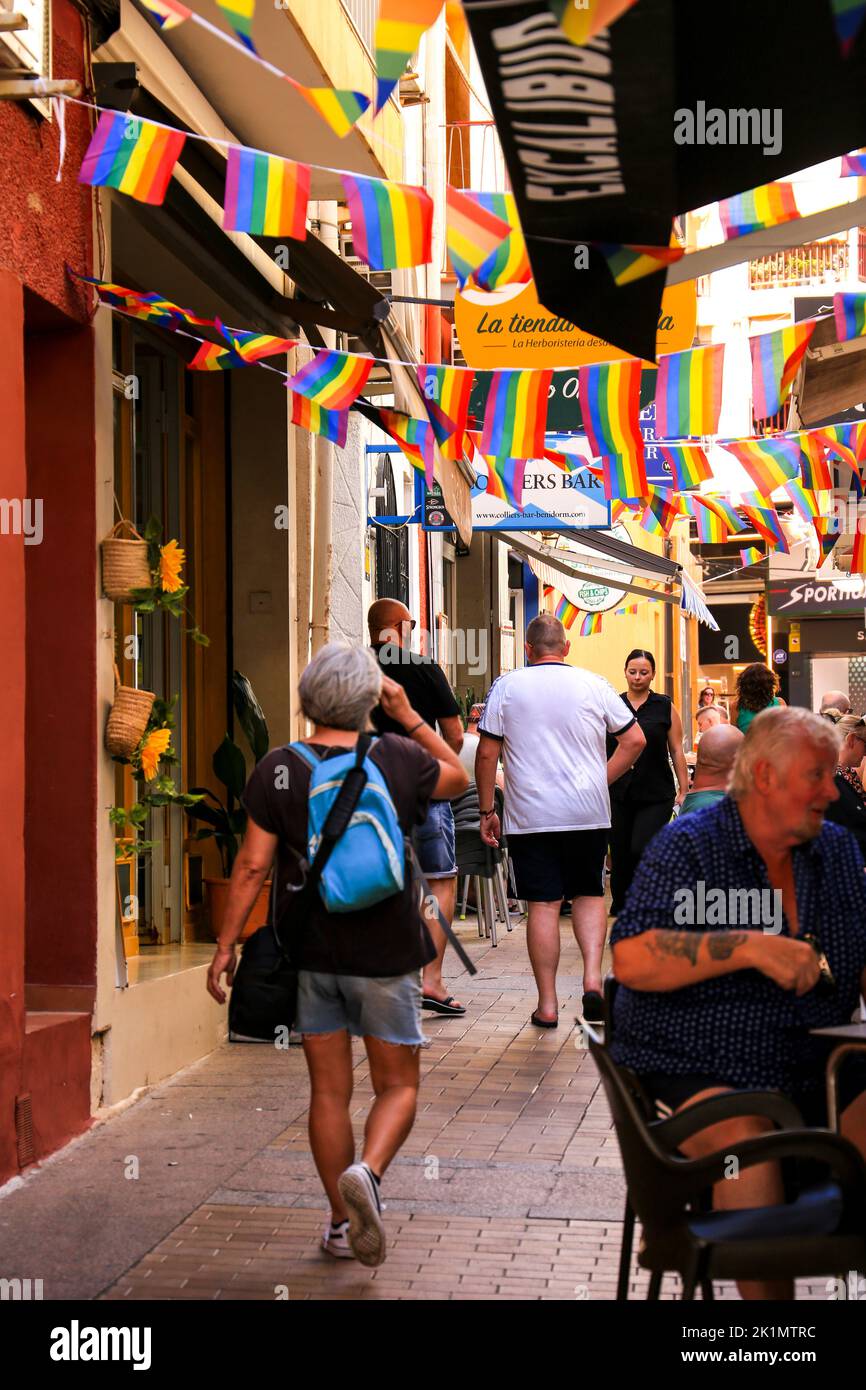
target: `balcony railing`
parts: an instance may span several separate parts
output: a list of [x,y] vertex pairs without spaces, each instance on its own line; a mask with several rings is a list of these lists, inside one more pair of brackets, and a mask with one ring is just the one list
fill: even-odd
[[342,0],[343,7],[350,17],[360,37],[371,55],[374,53],[374,35],[378,4],[378,0]]
[[[831,284],[847,278],[849,270],[849,247],[847,238],[831,238],[785,249],[750,261],[749,269],[749,284],[751,289],[774,288]],[[864,278],[864,266],[866,258],[861,230],[858,246],[858,270],[860,278]]]

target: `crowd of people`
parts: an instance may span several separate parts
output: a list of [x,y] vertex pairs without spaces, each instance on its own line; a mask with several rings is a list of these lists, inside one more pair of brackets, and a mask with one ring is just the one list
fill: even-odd
[[[232,876],[229,903],[207,985],[221,1003],[236,967],[236,942],[273,863],[276,896],[301,886],[315,848],[309,839],[310,763],[359,747],[366,730],[376,730],[370,751],[403,836],[412,841],[425,895],[408,872],[399,891],[373,906],[330,911],[318,900],[292,933],[291,958],[299,979],[296,1018],[310,1077],[309,1133],[312,1153],[331,1208],[322,1247],[332,1255],[378,1266],[387,1252],[379,1184],[414,1124],[425,1013],[458,1020],[467,1008],[450,990],[443,972],[457,889],[456,825],[489,851],[507,846],[517,897],[527,904],[527,950],[537,990],[530,1025],[546,1031],[559,1026],[560,914],[566,904],[582,964],[582,1018],[593,1024],[604,1018],[602,962],[612,915],[611,962],[618,985],[609,1044],[615,1061],[635,1072],[662,1116],[729,1089],[775,1089],[793,1098],[810,1124],[822,1124],[826,1044],[812,1030],[850,1021],[866,985],[866,793],[861,775],[866,754],[866,719],[854,715],[844,691],[827,692],[817,713],[784,705],[773,672],[758,662],[741,671],[731,709],[710,685],[700,691],[689,757],[681,717],[670,697],[653,689],[656,671],[653,653],[635,649],[625,658],[623,691],[567,660],[571,644],[559,619],[543,612],[527,625],[525,665],[496,678],[483,705],[472,705],[464,732],[459,705],[440,666],[410,649],[414,621],[404,605],[386,598],[370,607],[370,648],[326,645],[299,681],[300,708],[313,729],[302,745],[270,752],[255,768],[243,796],[250,824]],[[760,1206],[783,1201],[780,1173],[766,1163],[715,1189],[720,1208]],[[358,1158],[351,1124],[352,1037],[364,1039],[375,1096]],[[866,1075],[853,1064],[846,1071],[840,1128],[866,1156]],[[685,1154],[702,1155],[760,1132],[765,1122],[750,1116],[711,1126],[682,1145]],[[788,1285],[743,1285],[744,1297],[790,1297]]]

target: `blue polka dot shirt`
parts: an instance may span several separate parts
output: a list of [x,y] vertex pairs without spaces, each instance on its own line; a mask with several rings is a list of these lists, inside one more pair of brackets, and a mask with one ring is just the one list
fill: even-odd
[[[847,1023],[857,1006],[866,958],[866,880],[862,855],[851,833],[826,821],[818,837],[792,850],[800,935],[811,932],[819,941],[837,985],[825,994],[815,988],[799,998],[756,970],[742,970],[669,992],[638,991],[621,986],[617,992],[611,1049],[615,1060],[641,1074],[702,1075],[736,1088],[778,1089],[794,1095],[809,1095],[823,1087],[828,1041],[810,1037],[810,1029]],[[748,837],[735,802],[727,796],[717,804],[676,820],[653,839],[641,860],[611,938],[612,944],[654,929],[693,931],[762,930],[763,921],[773,921],[773,895],[765,864]],[[753,893],[746,922],[743,896],[732,903],[729,890],[764,889],[761,915]],[[712,902],[720,902],[719,888],[725,893],[722,921],[715,925]],[[693,892],[696,923],[688,923],[689,901],[682,889]],[[782,934],[790,935],[787,919],[782,918]]]

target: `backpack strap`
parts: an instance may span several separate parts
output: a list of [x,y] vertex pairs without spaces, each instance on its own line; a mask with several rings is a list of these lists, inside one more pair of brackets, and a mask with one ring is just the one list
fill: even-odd
[[438,922],[448,941],[454,949],[464,967],[471,976],[477,974],[477,968],[474,964],[444,916],[427,879],[422,870],[411,838],[407,837],[406,842],[407,851],[411,862],[413,877],[420,886],[426,903],[432,899],[436,903],[436,913]]
[[292,751],[304,761],[305,761],[312,770],[318,765],[321,760],[320,755],[308,746],[298,741],[285,745],[289,751]]

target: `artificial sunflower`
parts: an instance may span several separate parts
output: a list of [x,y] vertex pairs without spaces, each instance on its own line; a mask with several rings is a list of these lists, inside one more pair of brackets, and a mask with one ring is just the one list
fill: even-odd
[[182,588],[180,572],[185,562],[185,551],[179,547],[177,541],[173,539],[165,545],[160,547],[160,559],[159,566],[160,584],[163,591],[172,593],[176,592]]
[[171,734],[169,729],[152,730],[145,740],[141,752],[141,767],[147,781],[151,780],[156,776],[160,759],[168,751]]

